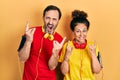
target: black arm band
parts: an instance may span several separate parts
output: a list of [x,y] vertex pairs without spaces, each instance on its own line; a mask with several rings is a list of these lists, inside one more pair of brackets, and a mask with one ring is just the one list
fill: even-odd
[[98,53],[98,56],[97,57],[100,64],[102,68],[103,68],[101,56],[99,51]]
[[22,37],[19,47],[17,51],[20,51],[22,47],[23,47],[26,40],[26,36],[22,36]]

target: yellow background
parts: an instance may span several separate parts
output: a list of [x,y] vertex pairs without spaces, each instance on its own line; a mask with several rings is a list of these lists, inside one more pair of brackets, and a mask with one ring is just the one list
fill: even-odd
[[[88,14],[88,18],[91,23],[89,32],[88,33],[88,39],[91,40],[95,40],[98,44],[100,48],[101,53],[104,67],[103,72],[103,74],[104,80],[120,80],[120,72],[119,74],[120,68],[120,46],[119,48],[120,42],[120,0],[0,0],[0,80],[21,80],[23,65],[19,61],[17,50],[21,37],[24,32],[26,21],[29,21],[31,27],[34,26],[43,25],[42,16],[43,9],[49,4],[53,4],[57,6],[61,9],[63,15],[58,26],[57,30],[63,37],[67,35],[67,40],[70,39],[72,34],[69,28],[69,24],[71,19],[71,13],[74,9],[78,9],[86,11]],[[101,79],[102,72],[101,74],[100,72],[99,78]]]

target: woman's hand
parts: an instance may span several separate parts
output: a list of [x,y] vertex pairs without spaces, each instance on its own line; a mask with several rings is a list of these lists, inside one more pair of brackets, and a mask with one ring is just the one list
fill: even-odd
[[99,73],[101,70],[102,69],[97,57],[96,50],[96,43],[94,44],[89,45],[89,49],[92,62],[92,69],[93,73]]
[[69,60],[69,58],[73,49],[74,48],[70,46],[70,42],[69,40],[66,48],[65,60]]
[[89,50],[91,55],[96,55],[96,44],[90,44],[89,46]]

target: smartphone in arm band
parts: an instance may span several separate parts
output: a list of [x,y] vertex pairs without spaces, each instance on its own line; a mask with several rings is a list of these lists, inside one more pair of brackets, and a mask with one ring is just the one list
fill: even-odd
[[103,68],[101,56],[99,51],[98,53],[98,56],[97,57],[100,64],[102,68]]
[[22,47],[23,47],[26,40],[26,36],[24,35],[23,35],[20,43],[17,51],[20,51]]

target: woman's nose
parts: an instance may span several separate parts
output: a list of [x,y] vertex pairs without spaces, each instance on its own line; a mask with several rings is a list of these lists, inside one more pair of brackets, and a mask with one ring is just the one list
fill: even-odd
[[79,36],[82,36],[83,34],[84,33],[80,31]]

